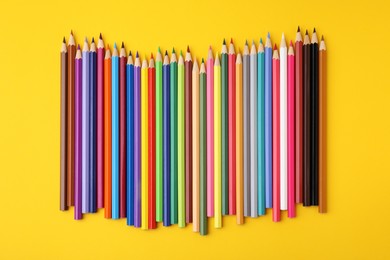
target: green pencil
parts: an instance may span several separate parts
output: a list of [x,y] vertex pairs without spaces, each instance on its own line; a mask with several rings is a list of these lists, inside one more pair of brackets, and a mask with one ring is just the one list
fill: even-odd
[[199,84],[200,88],[200,235],[207,235],[208,232],[207,227],[207,181],[207,175],[206,168],[207,170],[206,151],[206,91],[206,73],[205,66],[203,58],[200,69],[200,80]]
[[228,215],[228,113],[227,115],[228,109],[228,57],[226,43],[224,38],[222,47],[221,58],[221,84],[222,94],[221,98],[222,104],[222,119],[221,117],[222,123],[222,162],[222,215]]
[[155,110],[156,117],[156,222],[162,222],[163,210],[163,163],[162,156],[163,152],[162,141],[163,134],[162,127],[162,113],[163,109],[162,98],[162,58],[160,48],[158,50],[156,57],[156,112]]
[[184,60],[181,52],[178,63],[178,86],[177,90],[178,96],[178,111],[177,109],[178,117],[178,171],[178,227],[185,227],[186,220],[185,217],[185,132],[184,103]]

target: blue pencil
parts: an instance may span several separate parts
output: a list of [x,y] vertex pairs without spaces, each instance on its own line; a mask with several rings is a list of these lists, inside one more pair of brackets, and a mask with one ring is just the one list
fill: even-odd
[[115,42],[114,46],[112,58],[112,219],[119,219],[119,60],[117,47]]
[[133,112],[134,100],[134,68],[132,56],[131,51],[127,60],[126,87],[126,98],[127,102],[126,105],[127,125],[126,129],[127,133],[127,145],[126,149],[127,173],[126,172],[127,178],[127,225],[134,225],[134,128],[134,116]]
[[170,189],[171,187],[171,209],[171,224],[178,224],[178,169],[177,163],[178,157],[177,149],[178,151],[177,142],[177,126],[177,108],[178,100],[177,102],[178,65],[176,57],[175,50],[173,49],[171,57],[170,70],[170,134],[170,146],[171,152],[170,161],[170,170],[171,178],[170,180],[171,184]]
[[270,36],[268,32],[265,48],[265,89],[264,93],[265,97],[265,106],[264,110],[265,116],[265,169],[265,188],[266,208],[272,208],[272,46]]
[[82,54],[82,213],[89,213],[89,200],[90,202],[89,194],[90,196],[89,189],[89,136],[89,87],[89,52],[88,41],[86,37],[84,44]]
[[163,197],[164,195],[163,204],[163,226],[171,226],[170,209],[170,67],[169,60],[167,52],[165,54],[163,66],[163,186]]
[[258,97],[257,116],[257,120],[258,128],[257,126],[258,136],[258,197],[258,215],[265,215],[265,136],[264,132],[265,122],[264,110],[265,106],[264,90],[265,80],[265,56],[263,42],[261,38],[258,50],[257,83],[258,92],[257,93]]
[[89,54],[90,78],[90,115],[89,114],[90,120],[89,119],[90,127],[90,132],[89,136],[90,140],[90,156],[89,160],[90,164],[90,173],[89,171],[90,181],[89,189],[90,193],[90,212],[97,212],[97,160],[97,124],[96,126],[97,118],[97,59],[96,46],[93,37],[92,40]]

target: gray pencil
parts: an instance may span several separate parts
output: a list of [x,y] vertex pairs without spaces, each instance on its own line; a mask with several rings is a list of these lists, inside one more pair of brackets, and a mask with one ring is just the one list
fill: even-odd
[[250,106],[249,101],[249,97],[250,91],[249,93],[250,84],[249,86],[250,81],[249,77],[250,63],[249,50],[247,42],[246,42],[243,53],[243,97],[244,95],[243,102],[243,106],[244,116],[243,120],[244,124],[244,216],[250,216],[250,174],[249,176],[250,170],[250,149],[249,116],[249,112]]

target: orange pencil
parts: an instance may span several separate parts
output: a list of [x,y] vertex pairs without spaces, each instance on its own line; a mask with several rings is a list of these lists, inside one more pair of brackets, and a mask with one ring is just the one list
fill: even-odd
[[104,200],[105,214],[105,218],[111,218],[112,211],[111,204],[112,203],[111,194],[112,194],[111,189],[112,184],[111,183],[111,55],[110,50],[108,45],[107,47],[104,60]]

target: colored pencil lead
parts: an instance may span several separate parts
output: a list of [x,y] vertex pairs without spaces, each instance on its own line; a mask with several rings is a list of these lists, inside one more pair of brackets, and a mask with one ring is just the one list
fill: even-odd
[[72,29],[70,34],[73,36],[73,32]]
[[260,43],[263,44],[263,41],[261,37],[260,39]]
[[248,45],[248,41],[246,39],[245,45]]
[[305,35],[308,35],[308,31],[307,29]]
[[274,49],[275,50],[277,50],[277,44],[275,42]]
[[136,53],[136,58],[140,57],[139,56],[138,50]]
[[223,45],[226,45],[226,42],[224,38],[223,41]]
[[314,27],[313,33],[316,33],[316,29]]
[[129,55],[130,56],[132,56],[132,52],[130,50]]
[[270,33],[268,31],[267,38],[270,38]]
[[233,44],[233,40],[232,37],[230,43]]
[[168,52],[166,50],[165,55],[168,55]]
[[78,48],[76,49],[80,50],[80,44],[78,44]]
[[63,38],[63,43],[66,43],[65,36]]
[[122,41],[121,49],[122,48],[124,48],[124,42]]
[[176,53],[175,52],[175,49],[173,47],[172,54]]
[[324,36],[322,34],[321,41],[324,41]]
[[99,39],[102,39],[102,34],[100,32]]
[[92,42],[90,43],[94,43],[94,37],[92,37]]
[[190,49],[188,45],[187,48],[187,52],[190,52]]
[[153,59],[153,53],[151,53],[151,59]]
[[298,26],[297,32],[300,32],[300,27]]
[[117,48],[116,43],[115,41],[114,45],[114,49],[116,49]]
[[291,39],[290,42],[290,46],[293,46],[293,43]]
[[159,46],[158,48],[158,52],[161,53],[160,48]]
[[202,57],[202,63],[204,63],[204,59]]

